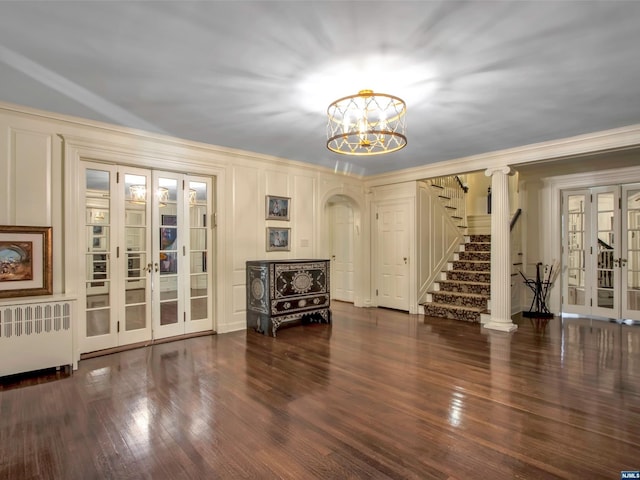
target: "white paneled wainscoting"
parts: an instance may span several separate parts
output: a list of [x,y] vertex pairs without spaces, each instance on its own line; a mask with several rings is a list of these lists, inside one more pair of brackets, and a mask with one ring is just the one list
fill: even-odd
[[18,299],[8,299],[0,301],[0,377],[53,367],[77,368],[77,363],[74,359],[73,324],[73,315],[76,300],[68,297],[48,297],[44,298],[27,297]]

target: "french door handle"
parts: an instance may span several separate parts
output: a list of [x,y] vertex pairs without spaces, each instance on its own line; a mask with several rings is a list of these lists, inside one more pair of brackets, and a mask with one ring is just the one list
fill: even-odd
[[613,266],[615,267],[619,267],[620,265],[621,259],[613,259]]
[[158,262],[155,262],[154,265],[154,271],[157,272],[159,271],[159,266]]
[[627,259],[621,258],[620,261],[620,265],[621,267],[625,267],[627,264]]
[[148,263],[148,264],[145,270],[149,273],[151,272],[153,268],[153,264],[152,263]]

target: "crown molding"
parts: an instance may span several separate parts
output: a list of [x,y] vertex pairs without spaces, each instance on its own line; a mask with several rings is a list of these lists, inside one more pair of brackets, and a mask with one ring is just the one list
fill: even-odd
[[365,183],[368,188],[393,183],[398,183],[455,174],[459,174],[507,166],[517,166],[536,162],[553,161],[582,155],[631,149],[640,147],[640,124],[636,124],[619,128],[528,145],[429,164],[424,166],[411,168],[388,173],[365,177]]
[[[284,168],[292,168],[317,174],[346,176],[360,180],[364,177],[349,173],[345,173],[323,166],[310,164],[302,161],[272,156],[228,147],[224,147],[147,131],[66,115],[50,112],[0,101],[0,112],[5,111],[24,117],[58,123],[59,125],[84,130],[83,132],[61,128],[56,132],[60,138],[77,146],[115,152],[130,152],[138,158],[142,155],[151,159],[166,159],[175,164],[176,155],[182,155],[191,159],[214,161],[216,166],[243,164],[249,166],[255,162],[267,163]],[[115,137],[107,140],[98,135],[107,133]]]

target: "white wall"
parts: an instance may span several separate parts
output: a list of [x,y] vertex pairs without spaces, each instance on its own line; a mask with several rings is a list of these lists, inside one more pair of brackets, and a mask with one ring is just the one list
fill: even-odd
[[[245,264],[247,260],[266,258],[305,258],[329,255],[321,229],[325,224],[323,202],[334,192],[350,195],[364,209],[363,180],[297,162],[212,146],[24,108],[0,103],[0,225],[51,225],[53,229],[53,245],[54,292],[74,295],[84,277],[75,260],[79,199],[78,163],[84,159],[148,168],[184,172],[215,177],[217,224],[216,232],[215,327],[219,333],[245,329]],[[265,221],[265,198],[266,194],[291,197],[290,222]],[[266,226],[285,226],[291,228],[291,252],[266,252]],[[367,302],[367,295],[360,286],[357,293],[359,303]],[[358,261],[360,267],[367,263],[362,256]],[[369,248],[362,248],[364,256]]]
[[[53,270],[54,292],[74,295],[85,274],[77,268],[75,242],[79,227],[75,219],[79,202],[77,164],[82,159],[212,176],[216,179],[216,208],[218,221],[216,230],[215,327],[221,333],[245,328],[245,279],[244,264],[248,259],[271,258],[329,257],[328,231],[330,227],[324,207],[333,195],[345,195],[353,200],[356,255],[354,303],[358,306],[372,305],[373,252],[375,240],[372,236],[371,205],[394,198],[411,198],[415,207],[416,189],[415,182],[421,179],[488,168],[494,165],[522,164],[606,149],[627,148],[640,145],[640,125],[444,162],[362,179],[292,161],[187,141],[75,118],[56,115],[8,104],[0,104],[0,224],[17,225],[51,225],[53,229]],[[292,248],[290,252],[265,252],[265,227],[283,222],[265,221],[263,197],[267,194],[291,197]],[[544,215],[532,216],[534,205],[545,193],[531,191],[526,194],[528,206],[525,235],[530,255],[527,262],[536,260],[549,261],[553,256],[543,247],[555,238],[548,234],[558,227]],[[411,308],[417,308],[416,268],[411,268]],[[416,260],[415,221],[410,234],[411,258]],[[479,200],[475,209],[483,209],[483,200]],[[477,187],[476,191],[486,193],[486,189]]]

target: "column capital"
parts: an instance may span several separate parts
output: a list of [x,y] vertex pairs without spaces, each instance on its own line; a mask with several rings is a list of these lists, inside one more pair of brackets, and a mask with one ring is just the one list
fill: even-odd
[[494,167],[488,168],[485,172],[485,176],[491,177],[492,176],[496,173],[501,173],[505,175],[507,175],[511,173],[512,172],[511,167],[504,165],[506,166]]

